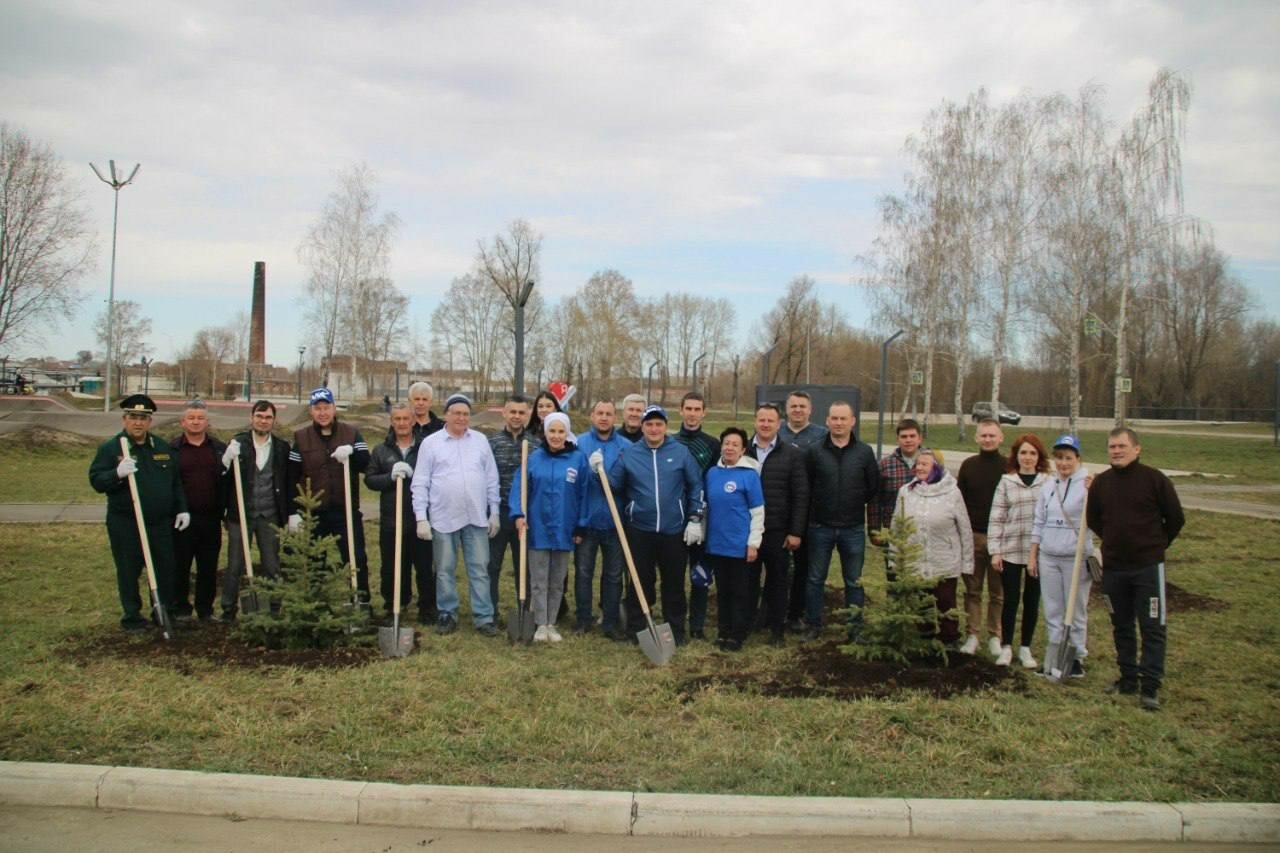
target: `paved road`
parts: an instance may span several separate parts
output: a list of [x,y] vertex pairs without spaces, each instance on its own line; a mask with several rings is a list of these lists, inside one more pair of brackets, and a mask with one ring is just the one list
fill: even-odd
[[530,832],[495,833],[195,816],[148,812],[0,805],[0,849],[18,851],[134,851],[138,853],[196,851],[270,850],[274,853],[339,853],[411,851],[438,851],[456,853],[517,849],[525,853],[576,853],[580,851],[661,851],[665,853],[702,853],[708,851],[839,853],[874,851],[893,853],[1047,853],[1101,853],[1118,849],[1132,853],[1179,850],[1188,853],[1233,853],[1265,849],[1256,845],[1139,842],[1130,844],[1062,842],[969,842],[860,838],[672,838],[577,835]]

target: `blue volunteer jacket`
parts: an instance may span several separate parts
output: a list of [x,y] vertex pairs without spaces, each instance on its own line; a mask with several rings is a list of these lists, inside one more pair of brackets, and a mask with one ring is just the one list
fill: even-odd
[[[593,428],[577,436],[577,446],[588,458],[594,450],[601,450],[604,461],[604,470],[608,472],[624,450],[632,446],[632,442],[621,435],[618,429],[614,429],[607,441],[601,440]],[[590,483],[587,489],[586,508],[586,527],[595,530],[614,531],[614,524],[598,476],[588,469],[587,475]]]
[[[573,537],[576,529],[584,527],[587,487],[591,472],[585,455],[571,443],[557,453],[544,446],[530,453],[528,463],[528,547],[537,550],[569,551],[574,549]],[[518,469],[508,499],[509,513],[513,520],[522,517],[520,476]]]
[[624,495],[626,517],[637,530],[670,535],[681,533],[690,515],[701,515],[703,510],[703,492],[701,470],[686,447],[668,436],[658,448],[652,448],[643,439],[626,448],[609,469],[609,481],[615,492]]

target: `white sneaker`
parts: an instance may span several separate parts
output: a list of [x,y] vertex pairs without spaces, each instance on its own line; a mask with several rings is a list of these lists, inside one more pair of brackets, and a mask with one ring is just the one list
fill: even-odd
[[988,650],[992,657],[999,657],[1002,653],[1003,647],[998,637],[991,636],[988,641]]
[[545,626],[547,639],[552,642],[561,642],[563,638],[554,625]]
[[957,650],[961,653],[971,655],[976,653],[979,643],[978,636],[970,634],[964,644]]
[[1033,656],[1029,647],[1023,646],[1019,648],[1018,656],[1021,666],[1027,669],[1036,669],[1039,665]]
[[995,661],[996,665],[1001,666],[1008,666],[1011,664],[1013,653],[1011,646],[1003,646],[1000,653]]
[[547,642],[549,639],[548,626],[542,625],[537,626],[537,627],[533,637],[533,642]]

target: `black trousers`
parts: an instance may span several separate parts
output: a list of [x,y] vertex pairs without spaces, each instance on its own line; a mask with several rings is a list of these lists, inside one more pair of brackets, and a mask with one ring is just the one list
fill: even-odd
[[761,581],[763,573],[763,595],[764,617],[771,632],[776,635],[783,633],[786,624],[791,587],[790,565],[791,553],[784,548],[786,532],[782,530],[769,531],[765,530],[758,553],[758,559],[748,566],[750,577],[750,603],[748,615],[748,630],[757,624],[756,604],[761,600]]
[[191,513],[191,523],[186,530],[173,532],[173,544],[175,563],[173,611],[175,616],[188,616],[192,615],[191,590],[191,568],[194,560],[196,570],[195,599],[195,613],[202,618],[211,617],[216,596],[217,569],[222,543],[222,525],[220,517],[213,515]]
[[706,554],[704,558],[713,565],[716,576],[717,598],[719,613],[719,638],[745,642],[751,626],[750,619],[752,587],[751,576],[746,559]]
[[[662,619],[670,624],[677,642],[683,643],[686,612],[685,582],[687,550],[680,533],[669,535],[631,529],[630,544],[635,565],[646,600],[653,607],[656,578],[661,577]],[[633,634],[646,628],[636,591],[633,585],[627,589],[627,608],[628,632]]]
[[[1109,562],[1104,565],[1103,592],[1111,617],[1121,684],[1138,686],[1143,694],[1154,696],[1162,684],[1166,646],[1166,602],[1163,564],[1141,566],[1119,565]],[[1139,658],[1138,637],[1139,631],[1141,636],[1141,654]]]
[[809,560],[807,540],[802,540],[800,547],[795,551],[791,553],[793,564],[787,608],[787,622],[803,621],[805,613],[806,596]]
[[[436,586],[431,542],[417,538],[415,522],[411,519],[405,521],[401,536],[401,589],[399,609],[407,608],[414,598],[414,582],[416,579],[419,615],[425,618],[433,617],[436,611]],[[394,597],[395,533],[394,527],[380,526],[379,539],[381,561],[380,572],[380,590],[385,610],[391,611]]]
[[[1004,597],[1002,608],[1002,637],[1006,645],[1012,645],[1012,641],[1020,597],[1023,613],[1020,637],[1020,645],[1026,647],[1031,645],[1038,618],[1040,598],[1040,579],[1026,574],[1026,566],[1005,560],[1001,574]],[[1022,582],[1025,577],[1025,586]]]
[[[340,560],[345,564],[349,563],[345,508],[338,507],[319,511],[313,531],[314,536],[336,535],[338,543]],[[354,547],[357,572],[357,584],[361,601],[368,602],[370,598],[369,575],[362,516],[360,510],[354,510],[353,517]]]

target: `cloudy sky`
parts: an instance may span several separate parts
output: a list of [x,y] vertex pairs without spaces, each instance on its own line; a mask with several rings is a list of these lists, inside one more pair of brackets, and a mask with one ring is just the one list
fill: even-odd
[[875,235],[875,199],[900,188],[903,144],[933,106],[986,85],[997,104],[1020,91],[1073,93],[1090,81],[1106,87],[1109,116],[1119,125],[1136,111],[1158,67],[1182,72],[1194,86],[1184,157],[1187,210],[1210,222],[1236,273],[1255,291],[1259,312],[1280,317],[1280,5],[1273,2],[732,3],[384,2],[0,2],[0,118],[53,146],[92,212],[101,250],[79,315],[26,352],[65,355],[96,346],[88,328],[107,298],[112,192],[93,177],[87,163],[143,164],[136,182],[121,193],[116,298],[139,300],[154,320],[153,354],[166,359],[202,326],[224,323],[249,303],[253,261],[268,263],[268,359],[291,364],[305,332],[295,318],[304,275],[295,250],[342,169],[364,160],[378,176],[383,207],[403,219],[391,264],[421,330],[452,278],[466,272],[480,240],[525,217],[544,236],[540,288],[549,299],[574,291],[597,269],[616,268],[644,295],[686,290],[736,299],[742,337],[794,276],[806,273],[861,326],[867,319],[855,262]]

